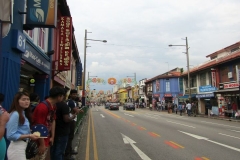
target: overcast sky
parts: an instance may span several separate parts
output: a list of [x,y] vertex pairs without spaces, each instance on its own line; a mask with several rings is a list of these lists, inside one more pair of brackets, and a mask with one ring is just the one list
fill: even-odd
[[[89,39],[103,40],[107,40],[107,44],[100,42],[88,41],[89,48],[87,48],[87,60],[86,71],[90,72],[90,76],[97,76],[106,80],[112,76],[119,80],[128,76],[132,76],[136,73],[138,81],[144,78],[151,78],[176,67],[180,67],[186,69],[187,64],[186,62],[185,47],[168,47],[169,44],[182,45],[187,44],[184,38],[188,37],[189,50],[190,68],[198,65],[208,60],[205,56],[239,41],[240,41],[240,8],[240,0],[67,0],[73,19],[73,23],[80,57],[82,62],[84,61],[84,33],[86,28],[89,33],[87,35]],[[107,90],[108,89],[112,90],[112,86],[108,84],[103,85],[91,84],[91,88]]]

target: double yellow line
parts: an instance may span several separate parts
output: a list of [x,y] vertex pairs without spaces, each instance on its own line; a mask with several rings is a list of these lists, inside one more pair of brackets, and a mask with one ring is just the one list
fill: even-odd
[[92,117],[92,113],[90,109],[89,112],[88,127],[87,141],[86,148],[86,153],[85,160],[89,160],[90,156],[90,151],[89,153],[90,149],[90,129],[92,125],[92,134],[93,148],[94,156],[94,160],[98,160],[98,155],[97,148],[96,139],[94,126],[94,122]]

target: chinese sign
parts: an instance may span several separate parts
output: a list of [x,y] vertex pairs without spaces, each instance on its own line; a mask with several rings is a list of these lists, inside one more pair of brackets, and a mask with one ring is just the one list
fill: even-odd
[[215,87],[216,87],[216,70],[212,69],[214,70],[211,70],[212,82],[212,86]]
[[156,91],[160,91],[160,84],[159,80],[156,80]]
[[77,86],[82,86],[82,63],[78,63],[77,66]]
[[71,70],[70,69],[71,54],[72,48],[72,18],[70,17],[64,16],[60,18],[59,36],[59,53],[58,66],[58,70],[63,71]]
[[210,85],[205,85],[207,86],[200,86],[199,88],[199,92],[212,92],[217,90],[217,88]]

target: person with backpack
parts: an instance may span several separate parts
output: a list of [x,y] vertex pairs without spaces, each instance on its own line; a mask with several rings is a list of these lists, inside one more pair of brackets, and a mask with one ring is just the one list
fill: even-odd
[[31,112],[29,94],[25,92],[18,92],[14,97],[11,107],[9,111],[10,115],[10,118],[6,126],[6,135],[7,139],[11,142],[7,150],[7,154],[8,160],[25,160],[27,159],[26,154],[26,148],[29,140],[36,140],[40,137],[37,135],[31,134],[30,130],[31,116]]
[[48,130],[49,134],[47,138],[42,138],[38,139],[39,145],[39,152],[37,156],[32,159],[36,160],[45,160],[48,150],[50,145],[53,145],[54,141],[55,131],[55,124],[56,114],[55,116],[56,109],[55,104],[62,101],[64,97],[65,93],[65,92],[64,88],[57,86],[50,89],[48,98],[38,104],[35,109],[33,113],[33,125],[41,124],[46,126]]
[[[76,117],[69,123],[70,127],[70,133],[69,133],[67,146],[65,152],[65,159],[67,160],[71,160],[74,158],[70,157],[75,154],[78,154],[78,152],[73,150],[72,146],[72,142],[74,137],[74,133],[76,125],[77,117]],[[69,113],[71,118],[74,114],[79,114],[77,113],[81,112],[83,111],[79,109],[78,105],[75,100],[77,99],[78,94],[77,90],[73,89],[70,92],[69,98],[67,102],[68,107],[69,106],[70,113]]]
[[34,93],[31,93],[30,96],[30,103],[31,111],[33,112],[38,104],[39,104],[40,100],[40,96],[39,98],[38,94]]

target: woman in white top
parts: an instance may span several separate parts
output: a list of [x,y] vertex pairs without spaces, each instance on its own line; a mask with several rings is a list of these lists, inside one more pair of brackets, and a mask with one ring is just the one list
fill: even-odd
[[10,118],[6,126],[7,132],[7,139],[11,142],[7,150],[7,152],[8,160],[26,160],[26,156],[25,149],[26,151],[27,141],[30,139],[34,140],[38,139],[38,136],[31,134],[30,130],[31,114],[31,112],[29,94],[24,92],[20,92],[15,95],[15,96],[13,101],[9,112],[10,114]]

